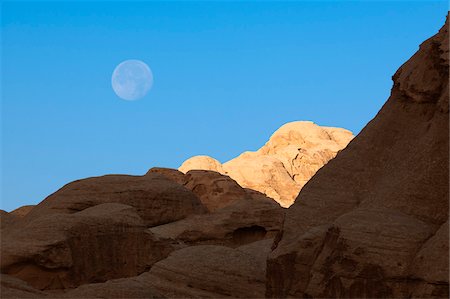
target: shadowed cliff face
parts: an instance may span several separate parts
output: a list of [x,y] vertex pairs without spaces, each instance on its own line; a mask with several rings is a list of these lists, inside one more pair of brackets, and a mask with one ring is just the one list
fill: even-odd
[[273,246],[274,250],[268,258],[266,295],[270,297],[411,297],[448,297],[448,148],[449,144],[448,39],[448,17],[445,25],[437,34],[422,44],[418,52],[398,70],[393,77],[394,85],[390,97],[378,114],[348,146],[324,167],[308,182],[287,212],[283,228]]

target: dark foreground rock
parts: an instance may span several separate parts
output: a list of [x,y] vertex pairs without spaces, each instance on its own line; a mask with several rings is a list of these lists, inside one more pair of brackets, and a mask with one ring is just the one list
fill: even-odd
[[313,177],[302,190],[294,204],[287,212],[283,228],[268,261],[268,281],[266,295],[270,297],[322,297],[333,298],[356,297],[365,298],[408,297],[433,297],[448,298],[448,195],[449,159],[448,20],[438,34],[423,43],[417,53],[397,71],[393,78],[394,84],[390,98],[378,114],[348,146]]

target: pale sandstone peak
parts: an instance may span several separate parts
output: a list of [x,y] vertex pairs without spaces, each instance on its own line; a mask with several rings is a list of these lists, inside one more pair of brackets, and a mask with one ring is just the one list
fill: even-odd
[[188,159],[180,166],[178,170],[184,173],[186,173],[190,170],[206,170],[215,171],[221,173],[223,173],[222,164],[217,160],[211,157],[204,155],[197,155],[199,156],[194,156]]
[[263,193],[276,201],[284,207],[288,207],[294,202],[295,198],[301,189],[312,176],[350,142],[354,136],[350,131],[340,128],[322,127],[310,121],[297,121],[286,123],[274,132],[267,143],[255,152],[247,151],[222,165],[219,161],[207,156],[195,156],[185,161],[178,170],[185,172],[192,170],[212,170],[229,176],[243,187],[252,189]]

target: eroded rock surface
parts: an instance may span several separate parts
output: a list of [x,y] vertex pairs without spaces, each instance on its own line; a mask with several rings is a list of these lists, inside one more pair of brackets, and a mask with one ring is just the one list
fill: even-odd
[[301,189],[312,176],[350,142],[353,137],[351,132],[342,128],[321,127],[309,121],[299,121],[286,124],[276,131],[265,145],[255,152],[246,152],[222,165],[219,161],[207,156],[195,156],[185,161],[178,170],[186,173],[190,170],[212,170],[229,176],[243,187],[258,191],[275,200],[284,207],[289,207],[293,202]]
[[282,231],[268,260],[267,297],[324,297],[331,298],[358,297],[362,298],[397,297],[425,297],[448,298],[448,168],[449,164],[448,63],[448,21],[438,34],[422,44],[418,52],[396,72],[393,78],[394,84],[390,98],[378,114],[346,148],[315,175],[301,191],[295,203],[288,209]]
[[273,240],[268,239],[233,249],[228,247],[212,245],[191,246],[174,252],[167,258],[155,264],[146,277],[152,282],[154,288],[168,298],[196,298],[200,297],[209,298],[264,298],[266,258]]
[[75,181],[66,185],[59,190],[48,197],[42,202],[31,210],[24,218],[25,221],[38,218],[42,215],[46,215],[58,213],[69,214],[77,212],[102,203],[120,203],[130,205],[134,207],[147,226],[154,226],[182,219],[191,214],[204,213],[206,209],[195,195],[190,191],[181,185],[169,179],[165,176],[159,173],[149,173],[144,176],[112,175],[91,178]]
[[127,205],[112,203],[107,203],[94,206],[72,214],[54,214],[44,215],[31,221],[17,225],[2,231],[1,245],[2,251],[1,272],[23,280],[35,288],[41,290],[71,288],[87,283],[99,282],[122,277],[135,276],[149,269],[152,264],[168,255],[172,249],[170,244],[159,240],[147,230],[145,223],[138,214],[135,208]]

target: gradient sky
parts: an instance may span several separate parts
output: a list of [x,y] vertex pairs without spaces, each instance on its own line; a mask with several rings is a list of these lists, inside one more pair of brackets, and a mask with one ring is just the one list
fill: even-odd
[[[178,167],[186,158],[205,153],[223,162],[246,150],[255,150],[264,144],[272,133],[284,123],[297,120],[311,120],[321,125],[343,127],[357,133],[373,118],[389,96],[392,75],[418,48],[419,44],[437,32],[444,22],[447,11],[447,1],[346,2],[340,1],[316,2],[90,2],[2,2],[1,32],[2,36],[2,166],[1,209],[10,210],[25,204],[36,204],[65,184],[76,179],[114,173],[143,174],[153,166]],[[154,75],[154,85],[150,93],[140,101],[130,102],[120,100],[111,89],[111,74],[116,65],[127,59],[141,59],[150,66]]]

